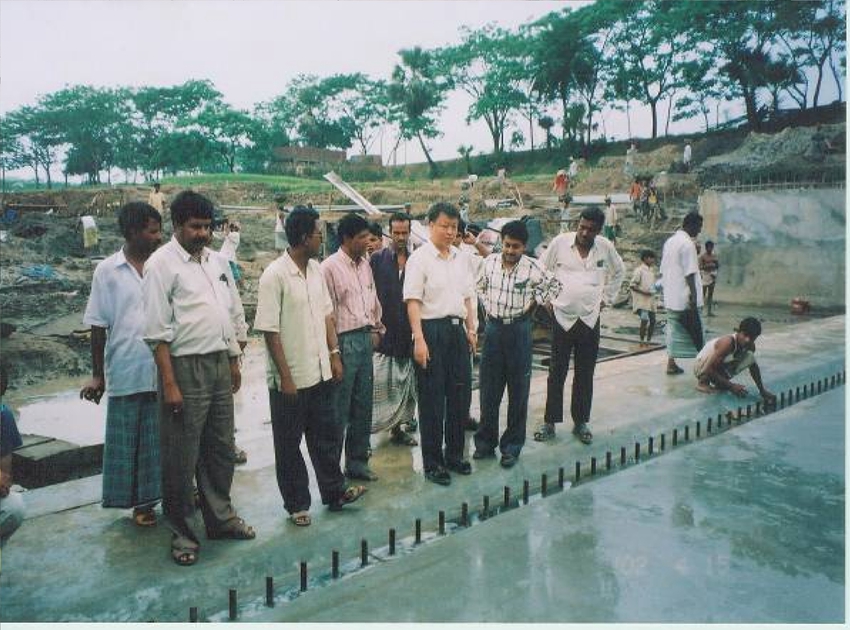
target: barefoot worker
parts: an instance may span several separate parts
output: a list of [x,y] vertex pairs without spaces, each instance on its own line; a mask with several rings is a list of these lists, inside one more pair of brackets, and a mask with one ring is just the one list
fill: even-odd
[[747,389],[743,385],[732,382],[732,378],[747,368],[755,384],[766,405],[775,404],[776,396],[765,388],[761,378],[760,370],[755,358],[755,341],[760,335],[762,330],[760,322],[751,316],[741,321],[735,333],[714,339],[708,342],[697,355],[694,366],[694,373],[698,380],[697,389],[705,393],[714,393],[727,390],[740,397],[747,396]]
[[213,206],[209,199],[192,191],[182,191],[171,203],[171,212],[174,234],[170,241],[152,254],[145,265],[142,286],[145,325],[144,338],[152,348],[159,373],[159,400],[161,443],[163,513],[172,532],[171,545],[172,558],[178,565],[187,566],[197,562],[200,541],[189,523],[194,513],[193,481],[197,479],[200,506],[208,539],[253,539],[256,532],[237,515],[230,498],[234,467],[234,414],[233,395],[241,386],[239,359],[242,353],[240,345],[248,341],[242,304],[227,259],[205,246],[210,242]]

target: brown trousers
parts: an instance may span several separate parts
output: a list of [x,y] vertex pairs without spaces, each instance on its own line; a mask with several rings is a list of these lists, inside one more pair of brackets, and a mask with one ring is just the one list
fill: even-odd
[[183,412],[177,415],[163,404],[162,383],[159,383],[159,399],[162,475],[162,503],[167,525],[172,532],[172,549],[179,551],[197,551],[200,541],[189,523],[195,511],[193,486],[196,479],[200,497],[200,508],[207,531],[222,531],[237,515],[231,503],[230,493],[234,470],[233,454],[234,446],[234,410],[228,354],[223,351],[209,354],[171,357],[175,377],[183,397]]

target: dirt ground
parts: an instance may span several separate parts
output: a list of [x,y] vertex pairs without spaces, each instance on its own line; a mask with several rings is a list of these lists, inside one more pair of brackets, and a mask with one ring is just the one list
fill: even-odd
[[[78,188],[5,195],[4,204],[27,204],[41,207],[21,212],[18,220],[0,226],[5,235],[0,246],[0,320],[3,330],[2,359],[10,368],[12,387],[37,391],[47,380],[88,375],[90,369],[89,342],[82,319],[96,262],[116,251],[122,245],[115,214],[124,202],[147,199],[148,186],[123,185],[95,191]],[[457,201],[462,194],[470,200],[470,218],[481,223],[496,217],[534,215],[546,220],[557,217],[558,203],[551,190],[551,177],[541,176],[526,181],[499,183],[493,178],[482,177],[474,190],[462,190],[458,180],[411,182],[409,186],[378,184],[359,187],[360,192],[374,204],[412,204],[413,215],[422,217],[430,203],[439,200]],[[242,296],[248,312],[253,313],[259,276],[274,256],[273,233],[276,212],[275,193],[263,184],[196,186],[218,205],[251,207],[227,212],[242,228],[238,257],[246,276]],[[773,164],[798,162],[810,145],[813,128],[795,128],[773,135],[751,134],[730,153],[710,156],[703,162],[710,167],[722,163],[734,168],[753,168]],[[648,247],[658,251],[683,212],[696,207],[698,175],[659,175],[659,181],[676,196],[677,207],[669,220],[652,231],[626,216],[618,246],[629,269],[636,265],[638,250]],[[624,157],[603,157],[596,166],[580,168],[573,195],[626,193],[630,179],[623,173]],[[638,153],[635,163],[637,172],[662,173],[682,155],[679,144],[669,144],[649,153]],[[312,201],[319,210],[326,204],[351,203],[328,184],[328,193],[287,197],[287,205]],[[93,214],[99,227],[99,244],[89,250],[84,249],[78,215]],[[824,125],[824,131],[835,145],[844,133],[844,125]],[[492,200],[514,200],[514,206],[494,207]],[[170,198],[180,189],[166,185],[162,190]],[[170,222],[164,222],[164,239],[171,236]],[[844,159],[843,154],[829,156],[830,160]],[[549,221],[550,237],[557,223]],[[218,249],[222,241],[214,239],[212,247]],[[701,155],[700,146],[694,145],[694,155]]]

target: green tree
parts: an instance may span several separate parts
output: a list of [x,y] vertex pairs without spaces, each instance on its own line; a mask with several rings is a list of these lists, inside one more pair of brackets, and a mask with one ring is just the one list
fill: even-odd
[[405,139],[417,139],[429,165],[431,178],[437,177],[439,172],[437,165],[433,160],[426,144],[426,139],[441,136],[437,126],[436,118],[444,106],[443,98],[450,85],[448,78],[440,74],[434,60],[433,54],[419,47],[399,51],[400,61],[393,70],[387,93],[389,108],[389,119],[399,126],[400,136]]
[[188,129],[198,131],[208,142],[208,153],[218,157],[229,172],[234,173],[237,159],[241,151],[251,143],[251,137],[255,122],[247,112],[239,110],[221,102],[211,103],[195,117]]
[[467,115],[467,123],[473,120],[483,119],[490,133],[495,154],[501,154],[505,148],[505,131],[511,113],[523,105],[525,98],[522,88],[526,68],[523,62],[524,52],[524,39],[516,34],[490,24],[476,30],[463,27],[461,33],[463,38],[460,44],[440,50],[439,58],[447,76],[451,77],[452,85],[461,89],[472,99]]
[[178,165],[163,161],[172,151],[165,151],[159,146],[163,139],[174,132],[181,125],[185,126],[202,111],[210,105],[220,102],[223,96],[209,80],[189,80],[182,84],[166,87],[142,87],[133,92],[131,98],[133,105],[132,119],[135,132],[135,150],[137,154],[137,164],[149,175],[155,175],[162,171],[174,172]]
[[[826,65],[830,67],[838,93],[838,100],[842,97],[843,79],[837,71],[835,57],[841,55],[846,48],[846,19],[844,3],[836,0],[811,0],[807,2],[777,2],[776,9],[777,34],[780,40],[784,44],[789,55],[786,65],[796,65],[796,72],[786,68],[786,74],[799,76],[802,84],[804,67],[813,67],[816,72],[815,86],[812,100],[812,106],[817,106],[819,102]],[[807,104],[807,94],[804,90],[802,100],[795,98],[804,110]]]
[[51,168],[58,158],[61,149],[65,142],[60,122],[57,118],[57,112],[51,108],[43,96],[36,105],[23,106],[9,113],[6,118],[6,125],[11,137],[15,138],[19,149],[18,158],[21,166],[25,165],[33,169],[36,185],[39,185],[39,169],[44,170],[47,187],[52,188]]

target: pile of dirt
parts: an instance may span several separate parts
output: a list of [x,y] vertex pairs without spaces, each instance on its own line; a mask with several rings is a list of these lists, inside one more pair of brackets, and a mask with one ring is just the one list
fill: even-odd
[[842,151],[826,155],[822,161],[813,162],[810,155],[813,145],[813,137],[816,132],[816,127],[789,127],[776,134],[769,134],[753,132],[749,133],[743,142],[732,152],[707,158],[698,168],[703,177],[749,173],[785,170],[792,173],[799,173],[811,169],[815,170],[844,163],[845,157],[843,150],[846,124],[822,125],[821,134],[835,149]]

